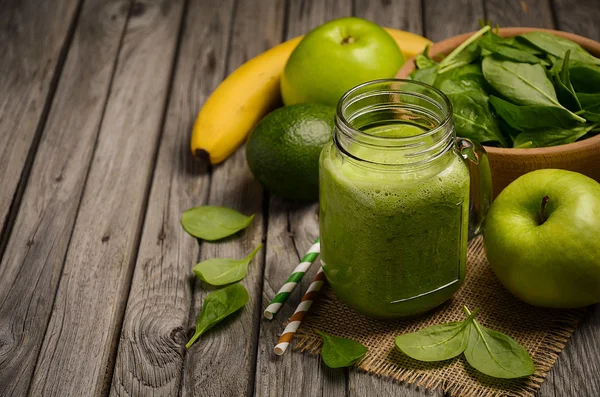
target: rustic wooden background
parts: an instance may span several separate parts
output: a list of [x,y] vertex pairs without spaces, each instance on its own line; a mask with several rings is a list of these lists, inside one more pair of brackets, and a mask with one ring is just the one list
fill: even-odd
[[[261,320],[261,312],[318,233],[315,205],[292,204],[269,195],[251,178],[242,149],[222,165],[211,168],[192,160],[187,143],[193,120],[202,103],[223,78],[243,62],[283,40],[299,35],[332,18],[354,15],[368,18],[382,25],[422,33],[434,41],[478,28],[477,18],[488,18],[502,26],[536,26],[562,29],[600,40],[600,1],[540,0],[286,0],[141,0],[0,0],[0,396],[146,396],[407,396],[438,395],[350,370],[329,370],[318,359],[293,352],[277,359],[272,352],[274,342],[311,278],[306,277],[280,315],[272,323]],[[190,269],[198,260],[218,256],[242,257],[262,240],[267,248],[253,261],[245,283],[252,300],[242,312],[207,334],[187,352],[184,347],[208,288],[196,282]],[[600,308],[598,304],[583,321],[539,392],[539,396],[600,396]],[[256,214],[256,220],[241,237],[221,243],[200,245],[179,227],[180,213],[189,207],[210,203]]]

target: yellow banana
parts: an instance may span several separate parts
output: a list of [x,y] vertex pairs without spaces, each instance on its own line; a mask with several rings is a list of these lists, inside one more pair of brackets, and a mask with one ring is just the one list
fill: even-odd
[[[193,127],[191,142],[192,153],[197,157],[208,157],[212,164],[218,164],[231,155],[243,142],[253,127],[263,116],[280,103],[280,77],[290,55],[301,40],[303,35],[282,43],[248,61],[239,67],[224,80],[207,99],[199,113]],[[407,59],[421,52],[431,42],[423,37],[409,32],[386,28],[384,29],[393,37]]]
[[416,56],[418,54],[422,53],[426,46],[432,44],[432,42],[424,37],[417,34],[396,29],[384,28],[394,39],[404,55],[406,60]]

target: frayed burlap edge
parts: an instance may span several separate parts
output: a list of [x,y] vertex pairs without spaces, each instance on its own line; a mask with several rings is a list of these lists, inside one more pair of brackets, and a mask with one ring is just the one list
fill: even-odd
[[[383,322],[366,318],[348,308],[339,301],[331,289],[325,289],[297,333],[297,341],[294,349],[313,355],[319,355],[323,339],[314,331],[319,329],[337,336],[353,338],[369,347],[369,353],[356,365],[360,371],[392,379],[401,383],[413,384],[431,390],[441,390],[451,396],[490,397],[498,396],[533,397],[538,390],[587,309],[568,310],[537,309],[518,301],[499,285],[488,266],[483,250],[482,239],[477,239],[470,244],[467,280],[455,299],[462,300],[451,305],[445,305],[427,318],[409,319],[398,322]],[[502,302],[509,299],[512,309],[526,317],[536,312],[546,325],[543,331],[536,330],[536,338],[522,337],[523,330],[512,331],[496,319],[487,324],[485,316],[490,314],[493,308],[488,307],[478,317],[483,325],[507,333],[522,343],[531,355],[536,366],[536,372],[528,378],[512,380],[500,380],[482,375],[469,366],[463,356],[439,363],[422,363],[416,364],[393,347],[393,335],[415,331],[436,322],[438,317],[451,321],[459,320],[445,313],[453,307],[468,303],[474,308],[481,306],[476,304],[477,291],[470,291],[469,288],[480,288],[487,283],[492,284],[489,288],[499,296],[491,301]],[[485,274],[484,283],[469,282],[469,275]],[[360,327],[382,330],[380,334],[366,336]],[[386,345],[387,352],[380,349],[380,345]],[[529,319],[534,324],[538,319]],[[351,330],[354,323],[356,330]],[[487,302],[487,306],[495,304]],[[341,320],[336,321],[335,315]]]

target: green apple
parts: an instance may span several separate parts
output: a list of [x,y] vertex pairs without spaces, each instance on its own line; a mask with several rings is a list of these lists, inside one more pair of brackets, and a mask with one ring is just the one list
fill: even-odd
[[545,169],[531,172],[520,177],[505,188],[492,204],[485,225],[485,248],[490,265],[500,282],[515,296],[532,305],[554,308],[576,308],[600,302],[600,184],[592,179],[581,174],[569,171],[553,169]]
[[307,34],[291,54],[281,78],[281,89],[284,105],[300,103],[320,103],[335,107],[344,93],[355,86],[370,80],[394,77],[404,62],[404,57],[393,38],[382,28],[376,24],[361,18],[350,17],[330,21],[316,28]]

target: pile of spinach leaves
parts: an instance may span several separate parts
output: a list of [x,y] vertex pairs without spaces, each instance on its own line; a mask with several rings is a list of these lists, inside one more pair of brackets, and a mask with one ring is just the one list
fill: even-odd
[[493,31],[488,24],[470,37],[446,57],[437,62],[428,55],[428,48],[415,58],[416,70],[410,75],[411,79],[429,84],[441,90],[451,100],[457,135],[491,146],[508,147],[545,147],[569,143],[592,136],[600,131],[600,61],[574,42],[545,32],[530,32],[515,37],[503,38]]

